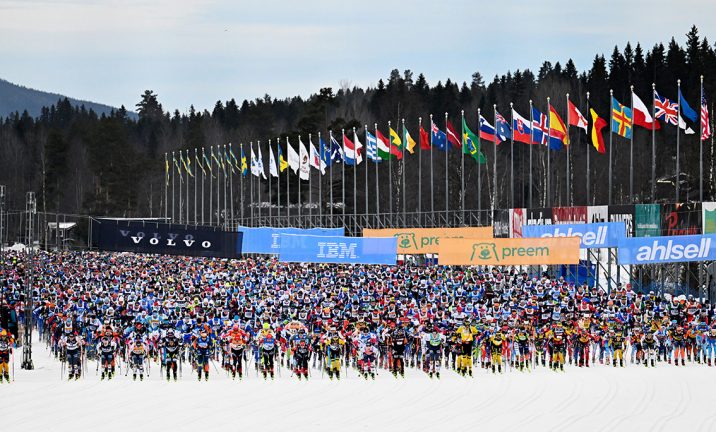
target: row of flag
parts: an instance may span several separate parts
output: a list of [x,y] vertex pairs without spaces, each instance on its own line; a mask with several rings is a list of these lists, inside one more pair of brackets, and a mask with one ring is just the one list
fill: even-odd
[[[462,115],[462,134],[458,133],[446,114],[444,131],[430,118],[430,134],[425,130],[420,121],[418,142],[414,141],[403,121],[401,135],[389,125],[387,138],[375,125],[374,134],[365,127],[365,150],[354,128],[352,139],[342,131],[340,144],[331,132],[327,142],[318,133],[318,148],[314,144],[310,134],[308,147],[298,136],[298,153],[286,138],[285,146],[287,153],[285,157],[280,142],[276,139],[276,159],[269,139],[269,174],[274,178],[289,168],[304,180],[309,180],[311,167],[325,174],[327,168],[336,163],[344,163],[351,166],[358,165],[363,162],[363,155],[375,163],[393,159],[402,160],[405,151],[413,154],[417,145],[422,150],[436,149],[447,152],[452,145],[479,163],[486,163],[485,155],[480,151],[480,140],[497,145],[508,140],[529,144],[543,145],[552,150],[559,150],[570,144],[568,126],[575,126],[589,133],[589,122],[567,96],[567,122],[564,122],[553,106],[548,103],[547,113],[543,113],[530,102],[530,120],[525,118],[511,107],[511,123],[494,108],[494,127],[480,112],[478,134],[471,130]],[[610,122],[611,133],[631,140],[634,125],[651,130],[659,130],[661,126],[659,120],[678,127],[687,134],[695,133],[687,124],[683,117],[694,123],[699,119],[701,141],[711,137],[709,114],[702,84],[699,116],[684,99],[679,85],[678,100],[671,100],[662,96],[653,88],[653,117],[642,100],[632,90],[631,97],[631,107],[624,105],[611,95]],[[232,145],[217,146],[217,153],[212,146],[208,155],[204,148],[200,157],[195,148],[194,160],[197,165],[206,176],[208,171],[212,174],[212,159],[227,175],[227,170],[246,176],[250,168],[251,175],[267,179],[261,148],[257,143],[257,154],[251,142],[248,158],[241,143],[239,158],[234,154]],[[591,121],[591,144],[600,153],[606,153],[603,130],[608,124],[593,108],[588,108]],[[189,176],[194,177],[189,152],[179,151],[179,160],[172,154],[173,163],[181,178],[182,173],[181,166]],[[165,164],[167,183],[170,169],[168,160],[165,156]]]

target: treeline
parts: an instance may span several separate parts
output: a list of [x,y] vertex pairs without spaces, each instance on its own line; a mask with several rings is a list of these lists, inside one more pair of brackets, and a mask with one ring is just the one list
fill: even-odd
[[[268,139],[289,138],[296,149],[296,136],[321,133],[358,130],[360,142],[366,143],[362,127],[376,123],[386,136],[388,120],[396,127],[403,118],[413,138],[418,139],[418,117],[427,131],[431,112],[442,130],[446,111],[459,132],[461,110],[473,132],[478,129],[477,109],[492,123],[494,106],[509,122],[510,106],[528,118],[530,99],[541,112],[547,112],[547,96],[564,119],[566,115],[566,94],[587,117],[586,93],[590,92],[589,105],[609,121],[609,89],[622,104],[630,105],[630,85],[650,108],[652,82],[661,95],[677,100],[677,78],[685,96],[694,110],[700,108],[700,75],[705,75],[704,87],[709,103],[716,97],[716,48],[693,27],[687,34],[685,46],[674,40],[645,50],[640,44],[615,47],[610,57],[596,55],[589,70],[579,72],[571,58],[564,63],[545,61],[536,73],[528,69],[512,71],[487,82],[478,71],[462,83],[449,79],[430,85],[423,74],[394,70],[373,89],[344,86],[339,89],[324,88],[307,98],[275,99],[268,95],[251,101],[217,101],[212,111],[165,112],[156,93],[146,90],[136,108],[140,119],[130,120],[124,107],[105,116],[72,104],[66,99],[44,109],[38,119],[19,112],[0,121],[0,183],[8,186],[7,208],[24,209],[26,191],[36,191],[39,211],[130,217],[163,215],[165,178],[164,153],[230,143],[262,142],[264,164],[268,167]],[[400,209],[404,198],[409,212],[416,210],[418,201],[417,174],[422,173],[422,209],[428,211],[431,191],[436,209],[444,209],[446,197],[450,208],[459,208],[461,176],[465,175],[467,208],[477,208],[477,183],[481,182],[481,204],[486,207],[494,194],[492,161],[497,157],[497,207],[526,206],[530,186],[537,206],[544,205],[548,193],[554,205],[607,204],[608,156],[596,153],[584,132],[573,127],[571,151],[551,152],[552,191],[544,190],[547,152],[543,147],[533,146],[533,183],[529,185],[528,146],[516,143],[512,154],[509,141],[500,145],[495,156],[492,144],[481,143],[488,162],[479,169],[471,158],[465,159],[465,173],[461,172],[459,151],[451,151],[448,156],[448,190],[446,195],[444,152],[433,151],[433,188],[429,186],[430,153],[406,156],[407,197],[401,197],[399,184],[402,173],[394,162],[391,180],[384,165],[379,170],[381,210],[388,207],[387,181],[393,181],[393,206]],[[651,130],[635,129],[635,197],[629,198],[629,141],[614,136],[614,202],[651,201]],[[667,124],[656,135],[657,201],[673,201],[677,129]],[[698,199],[698,123],[691,126],[697,133],[681,139],[681,171],[691,176],[682,185],[682,200]],[[714,198],[714,151],[710,139],[705,147],[705,200]],[[324,202],[330,182],[335,190],[342,188],[340,173],[334,170],[334,179],[323,178]],[[375,182],[372,166],[369,181],[369,211],[373,211]],[[590,197],[586,195],[586,152],[590,152]],[[364,203],[364,177],[358,176],[357,203]],[[352,175],[346,175],[347,206],[352,206]],[[567,163],[570,167],[572,191],[566,189]],[[514,186],[510,181],[510,158],[514,161]],[[307,201],[308,187],[302,187],[302,201]],[[299,200],[292,184],[292,201]],[[291,173],[290,181],[296,183],[299,178]],[[514,203],[509,201],[514,187]],[[268,192],[267,181],[261,185]]]

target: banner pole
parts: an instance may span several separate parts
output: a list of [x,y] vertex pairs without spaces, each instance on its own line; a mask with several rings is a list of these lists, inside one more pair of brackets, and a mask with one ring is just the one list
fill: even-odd
[[356,194],[357,188],[357,177],[356,173],[358,166],[358,155],[359,157],[357,144],[358,142],[356,131],[354,126],[353,128],[354,148],[354,157],[353,174],[353,215],[354,235],[356,234],[357,228],[357,198]]
[[[513,209],[515,205],[514,192],[515,188],[514,175],[514,131],[511,132],[510,139],[510,176],[511,180],[510,197],[510,205]],[[511,116],[510,128],[514,128],[514,111],[512,102],[510,102]]]
[[464,110],[461,110],[461,189],[460,193],[461,213],[461,218],[464,225],[465,221],[465,161],[464,156],[465,152],[464,145],[463,141],[465,141],[465,131],[464,127],[465,121],[464,114]]
[[[571,145],[567,145],[566,152],[566,200],[565,202],[567,206],[571,206],[571,178],[570,155],[570,149]],[[569,143],[570,122],[569,107],[569,93],[567,93],[566,96],[567,101],[566,122],[567,143]]]
[[430,114],[431,129],[430,134],[430,145],[431,143],[430,150],[430,174],[431,206],[431,216],[433,219],[431,226],[435,226],[434,219],[434,194],[433,161],[433,127],[434,125],[433,120],[433,116],[434,115]]
[[[478,180],[477,197],[478,219],[480,226],[482,223],[482,203],[481,199],[482,193],[481,191],[482,187],[481,163],[478,163]],[[479,107],[477,111],[478,115],[478,150],[482,153],[481,140],[479,132],[481,113],[481,109]]]
[[546,189],[546,195],[545,197],[546,207],[552,207],[551,184],[551,141],[551,125],[550,118],[551,108],[550,97],[547,97],[547,121],[548,137],[546,145],[547,156]]
[[679,203],[680,181],[680,134],[681,112],[681,100],[680,84],[681,80],[679,78],[677,81],[678,92],[677,90],[677,97],[679,98],[679,102],[677,105],[677,110],[678,114],[677,121],[676,148],[676,161],[675,194],[675,203]]
[[[610,127],[609,150],[608,181],[608,205],[612,205],[612,176],[613,154],[613,131],[614,133],[613,124],[613,91],[614,90],[610,89]],[[609,253],[609,258],[611,258],[611,250]],[[611,278],[611,269],[609,269],[610,273],[610,280]]]
[[[380,222],[381,220],[380,216],[380,212],[379,191],[380,191],[379,184],[379,171],[378,162],[376,162],[374,167],[375,169],[376,197],[376,222],[377,226],[381,226]],[[374,123],[374,130],[377,141],[378,133],[377,123]]]
[[[446,226],[451,226],[451,223],[449,221],[449,196],[448,173],[448,155],[450,147],[450,141],[446,135],[445,156],[445,213],[445,222]],[[449,113],[445,112],[445,127],[447,132],[448,124],[448,114]]]
[[533,103],[531,99],[529,100],[530,110],[530,134],[529,157],[529,181],[528,200],[529,208],[533,208],[533,155],[532,149],[534,142],[533,134],[534,128],[533,109],[532,105]]
[[[420,222],[418,225],[422,227],[422,178],[421,174],[422,164],[422,148],[419,148],[419,153],[418,176],[418,204],[417,208],[418,214],[418,218]],[[419,138],[422,131],[422,117],[419,117]]]
[[[590,150],[591,143],[588,143],[586,154],[586,203],[587,206],[590,205],[590,158],[591,148]],[[590,92],[586,92],[587,104],[587,115],[591,116],[589,99],[590,95]],[[589,136],[588,139],[589,142]]]
[[401,143],[402,157],[402,162],[401,166],[402,170],[402,176],[401,180],[402,184],[402,196],[401,194],[402,202],[403,222],[402,226],[407,226],[406,216],[406,198],[405,179],[406,163],[405,152],[405,148],[407,144],[405,138],[405,130],[406,132],[405,123],[405,118],[401,119],[403,131],[403,138]]
[[[368,183],[368,155],[367,151],[368,145],[368,133],[367,124],[364,124],[364,128],[366,147],[366,162],[364,168],[364,188],[365,194],[364,198],[365,206],[364,211],[365,219],[364,223],[367,225],[368,224],[369,204],[368,192],[369,188]],[[377,147],[376,150],[377,153]]]
[[632,85],[630,86],[631,94],[631,100],[632,120],[632,124],[630,140],[630,159],[629,182],[629,186],[630,202],[634,202],[633,188],[634,184],[634,172],[633,161],[634,139],[635,131],[633,126],[634,106],[634,95],[633,90],[634,86]]

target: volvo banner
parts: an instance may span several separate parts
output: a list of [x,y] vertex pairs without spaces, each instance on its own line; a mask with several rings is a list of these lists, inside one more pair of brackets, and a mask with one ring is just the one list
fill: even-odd
[[681,236],[657,237],[639,237],[625,238],[620,241],[618,252],[618,261],[620,265],[631,264],[650,264],[676,262],[705,261],[716,260],[716,235],[685,235]]
[[229,232],[209,227],[197,227],[151,222],[108,219],[93,219],[92,223],[93,245],[101,250],[127,252],[230,258],[241,258],[242,246],[242,234],[237,232]]
[[273,254],[278,254],[280,249],[280,238],[281,234],[300,235],[327,236],[344,236],[344,228],[319,228],[305,229],[295,228],[249,227],[239,227],[238,231],[243,233],[243,253]]
[[280,246],[279,261],[286,262],[331,263],[360,264],[378,264],[395,265],[397,257],[397,238],[393,237],[387,238],[369,238],[334,236],[289,235],[283,234],[280,237]]
[[572,224],[544,225],[529,225],[522,228],[523,237],[541,238],[566,237],[580,237],[580,248],[584,249],[597,248],[606,248],[617,247],[620,239],[625,237],[626,230],[624,222],[612,222],[610,223]]

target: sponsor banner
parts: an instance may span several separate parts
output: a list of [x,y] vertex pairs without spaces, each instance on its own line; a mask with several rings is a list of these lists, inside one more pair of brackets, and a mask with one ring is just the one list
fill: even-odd
[[522,230],[526,222],[526,208],[516,208],[510,210],[510,238],[523,238]]
[[716,233],[716,202],[702,202],[702,214],[703,234],[709,234]]
[[524,227],[523,232],[524,237],[541,238],[578,237],[581,239],[580,247],[583,249],[617,247],[620,239],[625,238],[625,226],[623,222],[614,222],[612,223],[574,224],[544,225],[533,225]]
[[280,247],[279,260],[283,262],[337,263],[354,264],[378,264],[395,265],[397,257],[397,238],[393,237],[385,238],[371,238],[332,236],[293,235],[281,234],[280,239]]
[[608,207],[608,222],[624,222],[626,227],[626,235],[633,238],[634,234],[635,205],[612,205]]
[[552,208],[535,208],[533,209],[527,209],[526,221],[526,225],[547,225],[552,223]]
[[657,204],[635,204],[635,237],[656,237],[661,235],[660,227],[661,225],[661,205]]
[[510,211],[507,209],[497,209],[493,211],[493,227],[494,237],[503,238],[508,238],[510,235]]
[[290,228],[254,227],[246,227],[240,226],[237,230],[243,234],[243,253],[273,254],[278,254],[280,247],[280,235],[284,234],[297,235],[330,236],[343,236],[345,233],[344,228],[314,228],[310,229]]
[[702,211],[700,203],[678,203],[676,204],[663,204],[661,212],[661,236],[692,235],[702,234]]
[[589,206],[587,209],[587,223],[599,223],[608,222],[608,206],[603,205],[601,206]]
[[552,214],[553,224],[585,223],[587,222],[587,206],[578,206],[576,207],[556,207],[552,209]]
[[207,227],[195,227],[151,222],[103,219],[94,219],[92,223],[93,245],[101,250],[112,251],[157,254],[181,255],[228,258],[240,258],[242,250],[242,234],[237,232],[229,232]]
[[363,238],[380,238],[393,237],[397,238],[397,251],[401,254],[419,254],[438,253],[438,246],[441,239],[448,238],[493,238],[493,231],[492,227],[467,227],[463,228],[417,228],[395,229],[363,229]]
[[618,261],[620,265],[631,264],[650,264],[674,262],[707,261],[716,260],[716,235],[685,235],[683,236],[655,237],[637,237],[621,239],[618,251]]
[[574,236],[565,238],[499,239],[445,239],[440,242],[439,252],[439,264],[444,265],[540,265],[563,264],[579,264],[579,250],[580,240]]

